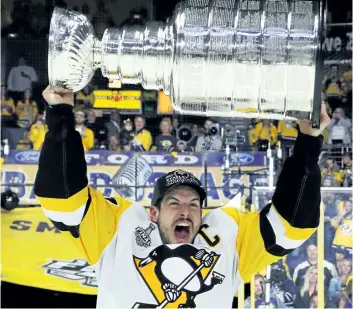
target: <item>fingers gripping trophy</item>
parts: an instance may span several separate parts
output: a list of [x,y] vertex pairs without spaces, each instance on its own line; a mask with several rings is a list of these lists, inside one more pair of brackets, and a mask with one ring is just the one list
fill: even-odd
[[172,16],[165,23],[151,22],[144,26],[129,26],[106,29],[101,40],[95,36],[93,27],[84,15],[68,10],[56,8],[52,16],[50,28],[48,65],[50,86],[52,91],[56,92],[81,90],[91,79],[96,69],[100,68],[104,76],[111,80],[119,80],[124,84],[141,84],[145,89],[162,90],[171,97],[173,107],[176,112],[193,115],[281,119],[302,119],[311,120],[313,127],[318,128],[320,124],[321,82],[323,71],[323,64],[321,48],[325,33],[325,12],[324,1],[278,0],[232,0],[228,1],[210,0],[201,1],[187,0],[177,5]]

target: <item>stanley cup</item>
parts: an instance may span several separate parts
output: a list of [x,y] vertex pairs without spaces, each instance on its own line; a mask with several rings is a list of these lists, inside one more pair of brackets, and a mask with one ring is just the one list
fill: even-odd
[[106,29],[101,41],[95,37],[93,27],[84,15],[72,11],[56,8],[53,14],[50,27],[48,68],[50,84],[53,90],[64,89],[78,91],[88,84],[97,68],[101,69],[103,75],[110,80],[120,79],[123,84],[141,84],[144,89],[155,90],[162,90],[171,97],[174,110],[186,114],[231,117],[264,118],[279,119],[290,118],[311,119],[316,106],[320,105],[322,59],[320,59],[321,44],[324,30],[324,11],[322,1],[276,0],[187,0],[178,4],[172,16],[166,23],[152,22],[144,26],[130,26]]

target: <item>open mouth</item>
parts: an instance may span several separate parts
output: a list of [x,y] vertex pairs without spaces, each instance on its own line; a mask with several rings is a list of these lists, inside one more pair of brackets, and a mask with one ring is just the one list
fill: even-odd
[[187,222],[180,222],[175,226],[174,233],[175,238],[178,244],[179,243],[184,243],[188,242],[190,233],[191,231],[191,224]]

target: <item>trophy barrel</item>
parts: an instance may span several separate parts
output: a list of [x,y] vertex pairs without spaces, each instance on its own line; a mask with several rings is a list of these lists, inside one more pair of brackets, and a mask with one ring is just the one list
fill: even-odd
[[294,117],[304,119],[309,119],[313,108],[316,57],[319,43],[318,25],[319,21],[319,1],[294,1],[208,0],[190,0],[181,3],[174,15],[175,49],[171,92],[174,108],[181,113],[229,117],[252,117],[279,119]]

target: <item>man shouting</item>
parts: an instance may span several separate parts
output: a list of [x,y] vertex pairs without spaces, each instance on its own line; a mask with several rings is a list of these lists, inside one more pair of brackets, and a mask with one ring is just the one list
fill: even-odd
[[95,265],[98,285],[97,307],[123,308],[160,308],[231,307],[233,298],[241,280],[249,281],[251,275],[284,256],[303,243],[317,228],[319,221],[320,189],[320,171],[317,163],[322,141],[321,132],[331,122],[323,107],[321,113],[321,129],[312,129],[310,121],[301,121],[293,156],[286,160],[271,203],[259,212],[244,214],[235,208],[225,207],[214,210],[202,217],[202,207],[207,195],[199,180],[187,171],[175,170],[158,179],[153,194],[150,211],[138,204],[120,197],[105,199],[101,193],[88,186],[86,162],[80,134],[75,130],[72,93],[51,93],[48,88],[42,93],[49,105],[47,112],[48,130],[41,153],[35,187],[35,193],[41,203],[44,212],[62,234],[76,243],[91,265]]

